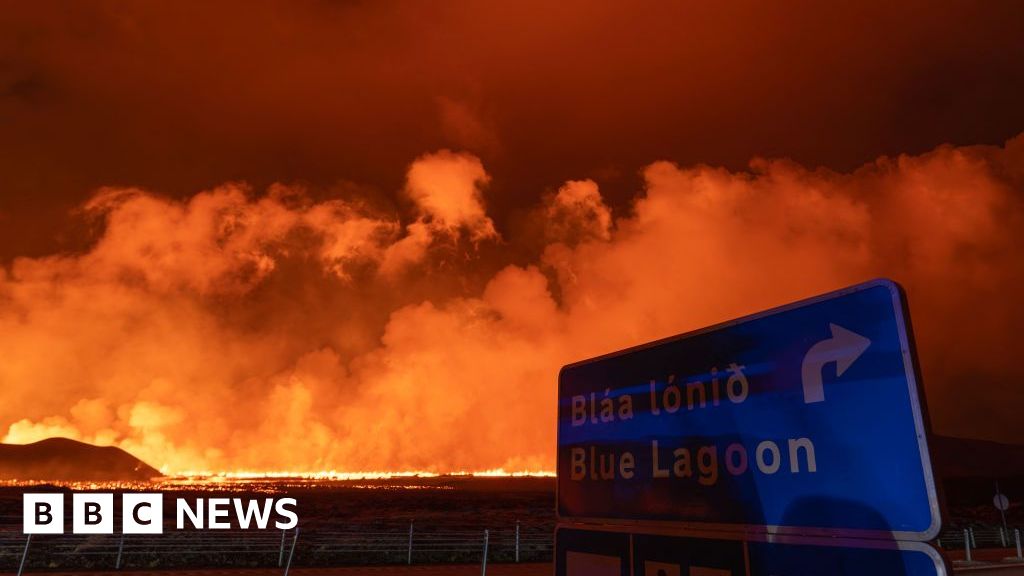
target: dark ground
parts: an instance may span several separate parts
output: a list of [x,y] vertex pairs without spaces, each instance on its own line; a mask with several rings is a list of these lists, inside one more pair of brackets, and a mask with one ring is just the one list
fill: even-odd
[[[294,566],[307,568],[350,565],[406,565],[410,523],[414,529],[412,561],[414,565],[466,564],[478,566],[483,554],[483,533],[488,530],[488,561],[497,564],[514,562],[516,524],[520,535],[520,561],[550,563],[555,520],[555,480],[551,478],[495,478],[443,477],[315,483],[293,480],[143,485],[9,486],[0,487],[0,572],[16,570],[26,543],[21,526],[21,495],[28,491],[164,491],[165,534],[149,536],[127,536],[122,543],[119,535],[85,536],[70,534],[70,518],[64,536],[33,536],[28,558],[29,571],[109,570],[115,567],[121,549],[121,568],[128,571],[217,567],[234,568],[276,568],[295,543]],[[278,530],[175,530],[174,500],[217,497],[250,498],[294,497],[298,502],[300,535]],[[992,528],[1001,524],[999,514],[990,501],[995,481],[987,478],[952,478],[942,482],[947,504],[946,535],[953,534],[968,526]],[[1001,478],[1000,487],[1011,499],[1007,522],[1011,528],[1024,526],[1024,507],[1020,506],[1024,477]]]
[[[295,540],[294,565],[310,567],[361,564],[404,564],[409,561],[409,529],[413,527],[413,564],[479,563],[483,556],[484,530],[488,532],[488,560],[495,563],[515,561],[517,523],[521,562],[550,562],[554,520],[554,478],[488,478],[450,477],[320,483],[286,480],[212,483],[199,486],[167,485],[130,485],[132,491],[163,491],[164,499],[165,534],[126,536],[122,544],[119,534],[88,536],[70,534],[70,498],[66,498],[65,535],[35,535],[32,540],[28,560],[31,570],[110,569],[116,566],[119,548],[122,553],[121,566],[130,570],[197,568],[216,566],[243,568],[274,567],[286,556]],[[175,500],[182,497],[191,502],[200,497],[276,498],[289,497],[297,499],[300,534],[278,530],[177,530],[175,526]],[[22,493],[30,491],[48,492],[73,489],[42,485],[29,488],[9,486],[0,488],[0,571],[16,569],[25,545],[21,522]],[[89,490],[122,492],[112,486],[79,485],[73,491]],[[115,495],[115,518],[120,518],[119,496]]]

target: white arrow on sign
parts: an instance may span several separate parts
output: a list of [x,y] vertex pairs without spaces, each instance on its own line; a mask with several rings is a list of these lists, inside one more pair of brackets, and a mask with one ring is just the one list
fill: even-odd
[[830,323],[831,338],[818,342],[812,346],[805,356],[802,363],[802,382],[805,404],[825,401],[822,377],[822,369],[827,364],[836,362],[836,377],[841,376],[867,349],[871,343],[869,339],[844,328],[834,323]]

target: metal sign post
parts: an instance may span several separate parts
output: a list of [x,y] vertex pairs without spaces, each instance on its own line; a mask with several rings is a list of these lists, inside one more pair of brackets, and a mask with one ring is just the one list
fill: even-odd
[[[1005,514],[1006,511],[1009,507],[1009,498],[1000,492],[998,480],[995,484],[995,494],[993,498],[993,506],[998,509],[1000,514],[1002,527],[1001,530],[1001,534],[1005,534],[1008,530]],[[1004,548],[1005,546],[1005,536],[1003,536],[1004,540]]]

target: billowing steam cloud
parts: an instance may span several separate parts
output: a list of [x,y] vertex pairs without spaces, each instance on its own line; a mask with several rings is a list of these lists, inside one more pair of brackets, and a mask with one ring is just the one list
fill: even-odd
[[941,148],[917,157],[884,158],[846,174],[811,169],[783,160],[755,160],[747,173],[655,162],[644,170],[644,184],[629,212],[613,216],[594,181],[569,181],[552,193],[530,214],[545,243],[530,263],[511,259],[479,282],[477,276],[511,239],[499,234],[484,204],[490,177],[476,156],[443,151],[418,158],[408,169],[404,191],[408,204],[399,215],[348,198],[315,202],[301,187],[276,185],[265,192],[230,183],[179,202],[134,189],[101,189],[80,213],[96,227],[97,239],[85,252],[18,259],[0,275],[0,383],[5,391],[0,416],[5,442],[25,442],[56,435],[121,446],[168,472],[187,470],[551,469],[554,455],[554,389],[558,367],[567,362],[691,329],[876,276],[892,276],[908,288],[933,420],[941,432],[1024,441],[1016,421],[1024,396],[1018,381],[1016,327],[1024,325],[1024,135],[1001,147]]

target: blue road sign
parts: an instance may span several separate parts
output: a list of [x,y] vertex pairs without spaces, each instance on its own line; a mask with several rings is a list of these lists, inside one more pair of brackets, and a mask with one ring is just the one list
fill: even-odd
[[868,541],[844,541],[841,546],[831,539],[804,539],[790,536],[788,541],[777,542],[716,539],[703,537],[661,535],[576,529],[560,527],[556,533],[555,576],[945,576],[948,572],[944,561],[937,551],[922,542]]
[[902,292],[893,281],[878,280],[727,323],[568,366],[560,372],[558,422],[558,514],[562,520],[704,526],[718,530],[764,531],[773,533],[929,540],[939,534],[940,518]]

